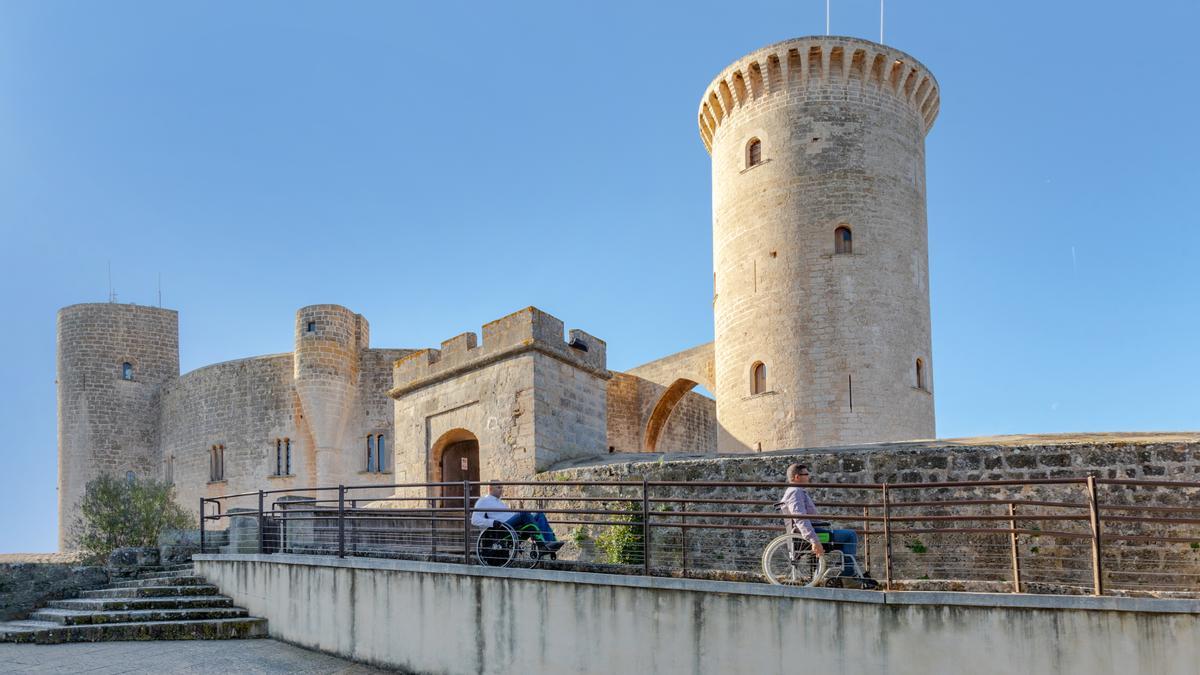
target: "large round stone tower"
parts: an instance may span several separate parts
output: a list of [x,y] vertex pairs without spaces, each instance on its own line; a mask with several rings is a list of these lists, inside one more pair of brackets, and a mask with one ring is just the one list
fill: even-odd
[[122,478],[132,472],[136,477],[161,479],[161,455],[158,445],[158,408],[155,402],[162,385],[179,377],[178,314],[173,310],[144,306],[108,303],[70,305],[58,311],[57,342],[59,547],[64,550],[72,547],[71,532],[87,482],[104,473]]
[[935,433],[928,282],[924,138],[939,111],[938,86],[930,71],[909,55],[878,43],[846,37],[809,37],[785,41],[756,51],[725,69],[705,91],[699,110],[700,134],[712,157],[716,398],[718,421],[730,439],[722,451],[795,448],[934,437]]
[[303,307],[296,314],[294,369],[294,383],[308,427],[312,432],[314,469],[310,475],[314,486],[335,485],[342,481],[342,454],[348,446],[347,425],[358,404],[358,386],[361,352],[369,346],[369,327],[365,318],[340,305],[323,304]]

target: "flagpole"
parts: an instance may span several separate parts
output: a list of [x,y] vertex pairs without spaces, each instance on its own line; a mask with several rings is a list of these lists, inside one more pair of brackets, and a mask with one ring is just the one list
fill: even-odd
[[826,0],[826,33],[827,37],[830,33],[830,0]]
[[884,0],[880,0],[880,43],[883,44],[884,42]]

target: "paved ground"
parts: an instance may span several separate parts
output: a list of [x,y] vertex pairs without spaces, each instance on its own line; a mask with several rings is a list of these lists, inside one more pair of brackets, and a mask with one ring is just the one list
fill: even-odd
[[268,639],[248,639],[244,640],[210,640],[83,643],[52,645],[0,644],[0,673],[86,673],[90,675],[108,675],[146,673],[224,674],[229,673],[285,673],[308,674],[367,675],[388,672]]

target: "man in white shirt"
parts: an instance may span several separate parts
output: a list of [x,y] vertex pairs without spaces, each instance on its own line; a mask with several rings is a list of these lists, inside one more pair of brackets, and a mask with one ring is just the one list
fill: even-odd
[[473,525],[480,528],[490,528],[501,522],[508,524],[523,538],[528,537],[533,539],[551,552],[556,552],[565,542],[558,542],[544,514],[540,512],[513,511],[501,500],[504,486],[497,482],[490,482],[488,486],[488,493],[478,499],[475,504],[471,520]]

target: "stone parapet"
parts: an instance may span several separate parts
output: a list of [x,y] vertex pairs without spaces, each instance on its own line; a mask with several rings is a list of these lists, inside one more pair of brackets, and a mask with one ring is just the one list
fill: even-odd
[[913,57],[899,50],[867,40],[837,36],[810,36],[780,42],[760,49],[740,59],[725,69],[707,88],[699,106],[698,119],[700,133],[706,148],[711,152],[715,135],[726,120],[737,115],[742,109],[768,101],[777,94],[827,97],[837,89],[854,88],[888,93],[906,104],[922,121],[924,130],[928,132],[937,116],[940,103],[938,84],[930,71]]
[[561,320],[534,307],[527,308],[483,325],[483,345],[478,344],[475,332],[462,333],[441,343],[440,349],[419,350],[395,361],[393,386],[388,395],[395,398],[496,362],[529,352],[538,352],[606,380],[611,376],[606,368],[606,342],[579,329],[571,329],[567,341],[563,339],[564,324]]

